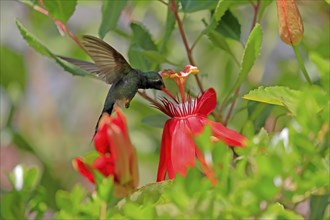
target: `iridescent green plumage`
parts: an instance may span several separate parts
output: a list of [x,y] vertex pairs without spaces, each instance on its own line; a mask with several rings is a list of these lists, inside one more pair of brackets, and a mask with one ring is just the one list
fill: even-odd
[[[82,44],[88,55],[93,59],[94,63],[66,57],[60,56],[59,57],[66,61],[75,65],[91,73],[95,74],[107,83],[112,85],[107,95],[101,115],[105,112],[111,114],[115,104],[128,108],[131,101],[139,89],[148,89],[150,88],[160,90],[165,86],[162,79],[158,72],[144,72],[140,70],[132,68],[127,62],[122,55],[104,41],[92,36],[84,35]],[[97,121],[96,130],[98,125]]]

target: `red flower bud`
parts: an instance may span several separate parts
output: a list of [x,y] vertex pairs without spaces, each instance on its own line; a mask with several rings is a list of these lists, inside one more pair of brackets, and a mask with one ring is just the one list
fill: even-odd
[[295,45],[299,44],[303,37],[304,28],[303,25],[302,19],[299,12],[296,2],[296,0],[276,0],[277,9],[279,26],[279,30],[281,39],[287,44],[291,45]]

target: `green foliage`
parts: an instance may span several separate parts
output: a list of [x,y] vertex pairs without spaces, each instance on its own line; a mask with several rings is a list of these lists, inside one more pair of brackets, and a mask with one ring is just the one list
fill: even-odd
[[74,13],[77,2],[77,0],[68,0],[64,1],[60,0],[45,0],[43,1],[46,8],[52,15],[53,16],[58,19],[65,23],[71,16]]
[[8,89],[8,87],[14,84],[19,87],[20,90],[24,90],[26,85],[26,78],[25,63],[22,55],[10,48],[5,46],[1,46],[0,51],[1,49],[0,54],[6,54],[6,57],[3,57],[0,62],[1,69],[1,73],[5,75],[1,77],[1,84],[4,88]]
[[225,51],[229,54],[233,56],[233,52],[232,52],[228,43],[227,42],[226,38],[222,35],[216,31],[210,31],[212,32],[208,33],[208,36],[210,40],[215,46],[220,48],[221,49]]
[[[150,56],[143,56],[143,53],[155,53],[161,58],[160,60],[163,60],[162,55],[156,51],[158,50],[156,45],[152,39],[151,35],[147,29],[142,25],[137,23],[131,23],[131,25],[130,26],[133,32],[133,35],[130,47],[128,53],[128,57],[131,65],[136,67],[144,71],[149,71],[152,66],[152,62],[150,62]],[[159,61],[159,59],[156,58],[156,61]],[[155,61],[154,57],[152,60]]]
[[318,69],[320,74],[321,82],[322,86],[329,95],[330,90],[330,86],[328,82],[330,81],[330,75],[329,77],[330,67],[330,61],[325,59],[318,54],[314,52],[313,51],[310,55],[310,58],[312,62],[316,65]]
[[234,1],[226,0],[220,0],[217,5],[215,11],[214,15],[214,19],[216,22],[220,22],[223,16],[233,2]]
[[211,9],[215,7],[217,3],[217,0],[206,0],[202,1],[188,0],[180,0],[180,2],[182,6],[182,10],[187,13],[190,13],[198,11],[207,9]]
[[[29,108],[19,108],[24,97],[21,92],[15,100],[12,85],[18,85],[20,91],[26,90],[28,83],[26,64],[35,65],[26,62],[24,54],[6,44],[1,44],[1,88],[10,98],[9,115],[1,125],[10,136],[10,144],[26,154],[32,155],[39,161],[42,168],[22,168],[22,174],[18,167],[8,175],[12,189],[1,189],[1,219],[43,219],[46,211],[56,219],[205,219],[328,219],[330,207],[329,176],[330,169],[329,132],[329,58],[319,46],[328,44],[312,36],[313,30],[306,29],[307,40],[302,47],[309,56],[300,58],[299,66],[305,61],[313,79],[313,85],[308,85],[298,77],[298,61],[287,57],[277,62],[269,54],[278,38],[267,36],[277,32],[277,27],[269,21],[274,19],[264,12],[275,5],[272,0],[253,1],[211,0],[180,0],[174,1],[179,10],[177,18],[182,20],[183,30],[176,30],[178,24],[174,13],[168,1],[154,2],[111,1],[103,0],[102,5],[102,19],[92,27],[99,27],[98,34],[102,39],[106,35],[121,34],[127,37],[128,59],[132,67],[147,71],[168,68],[168,64],[180,69],[187,53],[204,75],[199,75],[205,89],[212,85],[223,92],[217,96],[221,105],[213,114],[216,120],[224,120],[229,115],[229,126],[241,131],[249,140],[245,148],[232,148],[220,142],[214,143],[209,140],[213,133],[208,125],[194,141],[206,157],[216,176],[217,185],[213,186],[203,172],[202,166],[196,159],[194,168],[189,169],[185,177],[178,175],[175,179],[144,185],[125,198],[117,198],[114,178],[105,178],[99,173],[93,173],[97,184],[88,191],[82,186],[77,184],[71,169],[62,169],[63,165],[56,160],[44,161],[45,153],[56,152],[49,148],[43,153],[31,139],[43,147],[49,147],[43,139],[44,129],[39,123],[31,123]],[[56,36],[49,37],[45,30],[52,20],[31,22],[30,14],[24,23],[28,24],[29,30],[17,19],[16,24],[21,35],[30,47],[42,55],[48,57],[72,75],[91,76],[87,72],[60,59],[56,54],[69,52],[83,57],[83,51],[74,43],[67,44]],[[124,113],[130,115],[129,132],[144,134],[134,140],[154,146],[147,155],[139,151],[140,156],[147,161],[147,168],[140,169],[143,174],[157,163],[160,136],[155,138],[168,118],[153,111],[143,102],[134,100],[131,108]],[[86,124],[80,127],[71,118],[76,114],[85,114],[77,97],[69,99],[71,105],[54,102],[61,118],[64,110],[70,116],[70,129],[54,125],[54,118],[43,123],[51,125],[52,141],[65,146],[58,154],[64,157],[67,163],[83,149],[78,147],[73,151],[71,146],[87,145],[84,139],[90,140],[90,134],[77,135]],[[32,10],[37,6],[46,10],[49,15],[66,23],[73,14],[78,3],[87,7],[98,2],[89,3],[73,0],[64,1],[58,0],[20,0]],[[118,22],[125,6],[129,15],[128,27],[119,26]],[[274,72],[280,78],[269,82],[272,86],[263,85],[262,72],[269,76]],[[90,151],[83,160],[91,164],[99,154]],[[247,13],[256,18],[257,24],[248,32],[252,22],[244,17]],[[304,216],[299,208],[300,204],[309,204],[309,213]],[[268,49],[263,54],[271,58],[258,60],[262,45]],[[235,97],[234,91],[240,87],[245,100]],[[79,36],[89,28],[85,26],[82,30],[72,28],[72,32]],[[91,105],[89,97],[80,97],[84,86],[78,90],[79,98]],[[277,67],[270,70],[263,71],[268,62]],[[190,80],[188,88],[193,94],[199,92],[190,87],[194,82]],[[307,17],[303,21],[310,22],[305,28],[310,28],[313,21]],[[38,101],[38,108],[42,108],[45,103]],[[150,17],[154,18],[153,22],[143,22]],[[61,184],[65,178],[69,179],[65,186]],[[219,81],[223,82],[225,89],[219,87]],[[73,113],[73,105],[80,111]],[[255,65],[257,74],[251,72]],[[198,51],[191,46],[199,45]],[[25,123],[30,130],[24,131]],[[34,34],[43,39],[43,44]],[[184,46],[183,33],[187,41]],[[203,41],[203,37],[207,37],[209,41]],[[213,46],[222,50],[212,50]],[[57,167],[56,172],[49,167]],[[303,14],[311,13],[306,9]],[[249,36],[245,43],[244,36]],[[55,135],[61,130],[60,136]],[[56,45],[61,45],[61,51]],[[242,58],[238,63],[240,53]]]
[[241,31],[241,26],[238,20],[232,13],[230,10],[227,10],[218,24],[218,25],[215,30],[222,34],[225,37],[233,39],[237,41],[240,41]]
[[256,24],[251,33],[246,44],[244,51],[243,57],[241,61],[240,69],[238,77],[234,85],[230,91],[230,93],[234,91],[247,77],[252,67],[260,53],[262,40],[262,30],[259,24]]
[[41,54],[48,57],[53,59],[65,70],[69,72],[74,75],[84,76],[87,75],[92,75],[87,72],[81,69],[76,66],[71,64],[64,61],[54,54],[46,47],[34,36],[22,25],[20,21],[17,20],[16,23],[17,26],[20,31],[20,32],[23,37],[32,48],[33,48]]
[[28,168],[18,165],[10,175],[10,179],[12,188],[12,191],[8,192],[1,197],[1,211],[0,215],[2,219],[24,219],[27,214],[35,213],[37,218],[42,218],[43,214],[47,211],[47,206],[44,201],[46,197],[46,190],[42,187],[38,186],[40,179],[40,171],[36,167]]
[[[302,97],[303,93],[300,91],[290,89],[287,87],[275,86],[273,87],[260,87],[257,89],[251,91],[246,95],[243,96],[244,99],[260,102],[265,103],[282,106],[284,107],[292,113],[296,115],[297,113],[296,111],[298,102]],[[312,102],[313,110],[314,108],[316,113],[317,112],[321,109],[318,103],[314,102],[313,104]]]
[[99,30],[99,36],[103,39],[106,33],[116,28],[121,12],[125,7],[127,3],[127,0],[115,1],[107,0],[103,0],[102,11],[102,19],[101,24]]

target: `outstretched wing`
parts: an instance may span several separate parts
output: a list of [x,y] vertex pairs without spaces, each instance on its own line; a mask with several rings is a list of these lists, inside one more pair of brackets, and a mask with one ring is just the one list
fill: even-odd
[[93,63],[76,59],[63,56],[57,56],[64,60],[77,66],[86,71],[90,73],[95,73],[93,74],[99,75],[100,73],[100,71],[98,67]]
[[[127,62],[122,55],[104,41],[98,38],[88,35],[84,35],[82,43],[88,54],[93,60],[98,70],[93,72],[98,75],[105,81],[110,84],[111,84],[121,78],[122,76],[127,74],[132,68]],[[76,64],[79,66],[84,65],[86,69],[86,67],[94,70],[90,64],[91,63],[83,61],[85,63]]]

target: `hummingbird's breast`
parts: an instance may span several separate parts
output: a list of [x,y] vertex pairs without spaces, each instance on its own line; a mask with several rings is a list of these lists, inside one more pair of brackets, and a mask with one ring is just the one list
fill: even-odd
[[112,86],[111,89],[115,98],[116,101],[121,101],[125,103],[129,103],[135,95],[137,92],[139,88],[139,78],[137,74],[127,74],[121,79]]

